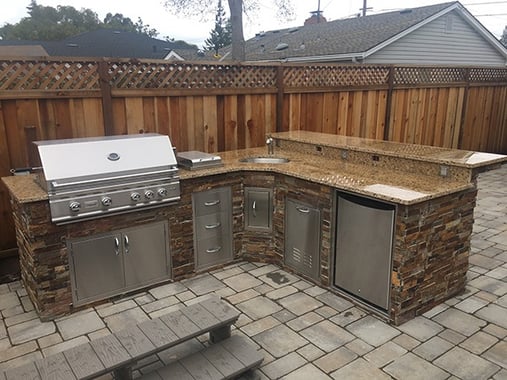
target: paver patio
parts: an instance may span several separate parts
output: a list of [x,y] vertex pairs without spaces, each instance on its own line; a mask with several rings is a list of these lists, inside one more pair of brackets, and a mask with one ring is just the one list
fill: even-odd
[[[246,335],[259,345],[265,360],[256,374],[262,379],[401,379],[507,379],[507,164],[500,168],[480,175],[467,289],[465,293],[398,327],[389,325],[369,312],[328,291],[272,265],[241,262],[217,271],[173,284],[167,284],[49,322],[39,320],[20,282],[0,285],[0,369],[17,366],[103,336],[122,327],[158,316],[213,294],[221,296],[242,312],[233,333]],[[137,374],[146,372],[203,347],[201,341],[196,339],[187,344],[165,351],[140,363]]]

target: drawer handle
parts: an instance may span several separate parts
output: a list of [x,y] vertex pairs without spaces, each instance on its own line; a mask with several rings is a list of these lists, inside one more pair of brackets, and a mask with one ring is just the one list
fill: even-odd
[[220,222],[216,222],[218,223],[207,225],[205,225],[205,229],[213,229],[217,228],[221,226],[221,223]]
[[306,207],[302,207],[298,206],[296,208],[299,212],[304,213],[305,213],[305,214],[310,212],[310,209]]
[[214,206],[220,203],[220,200],[215,200],[213,201],[209,201],[204,203],[204,205],[208,207],[210,206]]
[[213,254],[219,252],[222,248],[223,247],[219,246],[218,247],[206,249],[206,253],[211,254]]
[[256,201],[254,200],[252,205],[253,217],[257,217],[256,206]]

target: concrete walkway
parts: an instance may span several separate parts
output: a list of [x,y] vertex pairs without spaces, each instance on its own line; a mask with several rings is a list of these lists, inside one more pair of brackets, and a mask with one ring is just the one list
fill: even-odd
[[[261,347],[265,360],[258,373],[262,379],[416,379],[507,379],[507,164],[502,168],[481,175],[479,183],[479,199],[475,214],[473,253],[470,259],[469,282],[465,293],[398,327],[391,326],[342,298],[273,266],[253,263],[241,263],[188,280],[158,287],[131,297],[95,307],[52,322],[40,322],[26,294],[19,282],[0,285],[0,368],[4,369],[35,360],[135,323],[160,315],[212,293],[219,294],[242,312],[233,334],[246,334]],[[139,371],[144,373],[202,346],[198,339],[174,349],[166,351],[141,363]]]

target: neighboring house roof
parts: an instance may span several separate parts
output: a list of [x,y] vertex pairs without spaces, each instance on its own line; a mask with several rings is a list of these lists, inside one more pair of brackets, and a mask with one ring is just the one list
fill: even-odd
[[[458,1],[355,18],[331,21],[291,28],[260,33],[246,42],[246,61],[253,61],[347,61],[362,60],[436,19],[452,11],[456,11],[486,40],[507,59],[507,49],[458,2]],[[224,59],[230,59],[229,49],[224,49],[221,53]]]
[[44,56],[48,56],[47,52],[41,45],[32,44],[28,45],[18,45],[14,46],[10,45],[0,45],[0,57],[32,56],[42,57]]
[[[36,43],[42,46],[47,52],[49,56],[94,57],[133,58],[158,59],[165,59],[171,52],[179,49],[183,51],[188,51],[187,56],[192,49],[197,56],[197,47],[189,44],[183,41],[167,41],[156,39],[140,33],[110,29],[98,29],[98,30],[87,32],[57,41],[37,41]],[[24,45],[28,43],[34,44],[34,41],[9,41],[1,40],[0,45]]]

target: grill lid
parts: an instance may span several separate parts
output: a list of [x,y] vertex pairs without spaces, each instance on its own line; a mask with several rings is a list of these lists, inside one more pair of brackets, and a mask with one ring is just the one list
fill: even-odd
[[116,176],[128,173],[143,172],[176,167],[177,162],[168,136],[153,133],[149,134],[112,136],[93,138],[65,139],[58,140],[36,141],[46,181],[62,181],[79,178],[95,178]]

